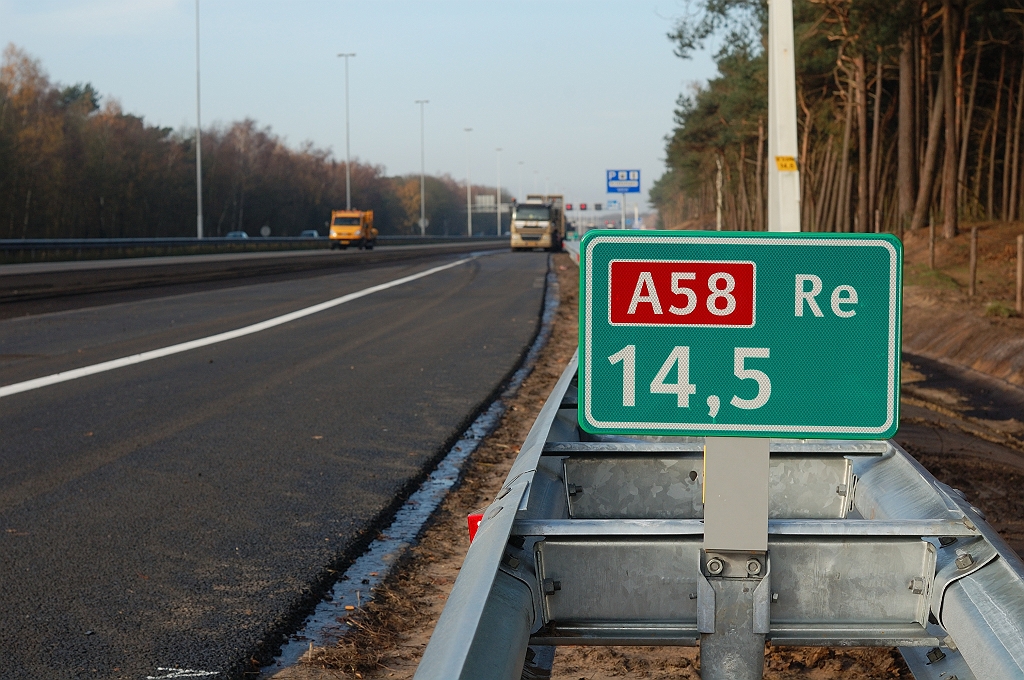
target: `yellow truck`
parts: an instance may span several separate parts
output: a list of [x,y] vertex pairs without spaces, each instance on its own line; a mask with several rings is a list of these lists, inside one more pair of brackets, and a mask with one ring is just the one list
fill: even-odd
[[529,194],[524,202],[513,204],[512,209],[510,246],[512,251],[545,248],[556,252],[561,250],[566,231],[565,216],[563,206],[563,195],[543,195]]
[[332,249],[338,248],[345,249],[351,245],[355,245],[360,249],[372,249],[377,243],[378,230],[373,226],[373,211],[345,210],[336,210],[331,213],[329,237]]

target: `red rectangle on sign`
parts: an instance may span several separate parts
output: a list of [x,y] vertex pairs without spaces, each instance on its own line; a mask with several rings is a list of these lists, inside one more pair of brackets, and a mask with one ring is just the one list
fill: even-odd
[[702,327],[753,327],[755,318],[755,266],[753,262],[735,261],[648,261],[614,260],[609,263],[609,321],[613,325],[697,326]]

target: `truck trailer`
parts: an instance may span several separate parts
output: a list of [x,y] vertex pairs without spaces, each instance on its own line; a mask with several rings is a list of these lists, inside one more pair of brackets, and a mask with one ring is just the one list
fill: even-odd
[[563,195],[551,195],[529,194],[524,202],[514,202],[512,207],[510,247],[512,251],[542,248],[557,252],[561,250],[566,231]]

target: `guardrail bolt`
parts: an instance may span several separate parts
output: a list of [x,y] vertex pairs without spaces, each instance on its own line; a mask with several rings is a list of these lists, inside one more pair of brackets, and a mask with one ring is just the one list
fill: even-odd
[[955,561],[956,567],[961,570],[967,569],[973,565],[975,561],[971,553],[965,553],[958,556]]
[[909,583],[908,589],[912,591],[915,594],[923,594],[924,590],[924,586],[925,582],[923,578],[919,577],[914,577]]
[[761,565],[759,561],[752,558],[747,561],[746,565],[746,569],[748,574],[753,576],[759,574],[761,571]]
[[836,486],[836,493],[840,496],[846,496],[848,492],[848,486],[845,484]]
[[569,496],[575,496],[584,492],[584,488],[575,484],[570,483],[567,486]]
[[771,596],[771,600],[773,603],[778,602],[779,598],[779,593],[777,592],[773,592]]
[[945,653],[939,648],[935,647],[927,653],[926,657],[930,663],[935,663],[940,661],[946,657]]
[[514,556],[506,554],[505,560],[505,564],[512,569],[516,569],[520,564],[520,560]]
[[557,591],[561,591],[561,585],[560,581],[549,578],[545,578],[542,582],[543,591],[545,595],[553,595]]
[[724,563],[720,559],[716,558],[712,558],[708,560],[706,567],[709,573],[713,575],[718,575],[722,573],[724,569]]
[[949,536],[945,536],[943,537],[939,537],[938,541],[939,540],[941,547],[946,547],[953,544],[957,542],[958,538]]

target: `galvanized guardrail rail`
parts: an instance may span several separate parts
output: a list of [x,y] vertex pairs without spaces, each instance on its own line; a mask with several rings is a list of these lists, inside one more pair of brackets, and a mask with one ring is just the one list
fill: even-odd
[[563,373],[530,432],[498,496],[488,508],[416,674],[416,680],[434,680],[536,677],[526,659],[550,658],[552,645],[696,645],[703,638],[746,630],[749,648],[708,645],[702,660],[703,677],[758,678],[764,638],[776,645],[847,646],[898,646],[917,680],[978,680],[1024,678],[1024,564],[959,492],[937,481],[893,441],[771,440],[770,457],[768,555],[736,562],[703,553],[703,438],[598,436],[581,431],[577,423],[576,360]]
[[[202,239],[181,237],[183,238],[99,238],[77,239],[0,239],[0,262],[5,263],[92,259],[98,257],[131,257],[191,253],[219,253],[252,252],[268,250],[314,250],[331,248],[328,237],[313,238],[297,237],[255,237],[244,239],[210,237]],[[508,241],[507,237],[481,236],[471,238],[463,236],[436,236],[380,235],[378,245],[419,245],[447,243]]]

